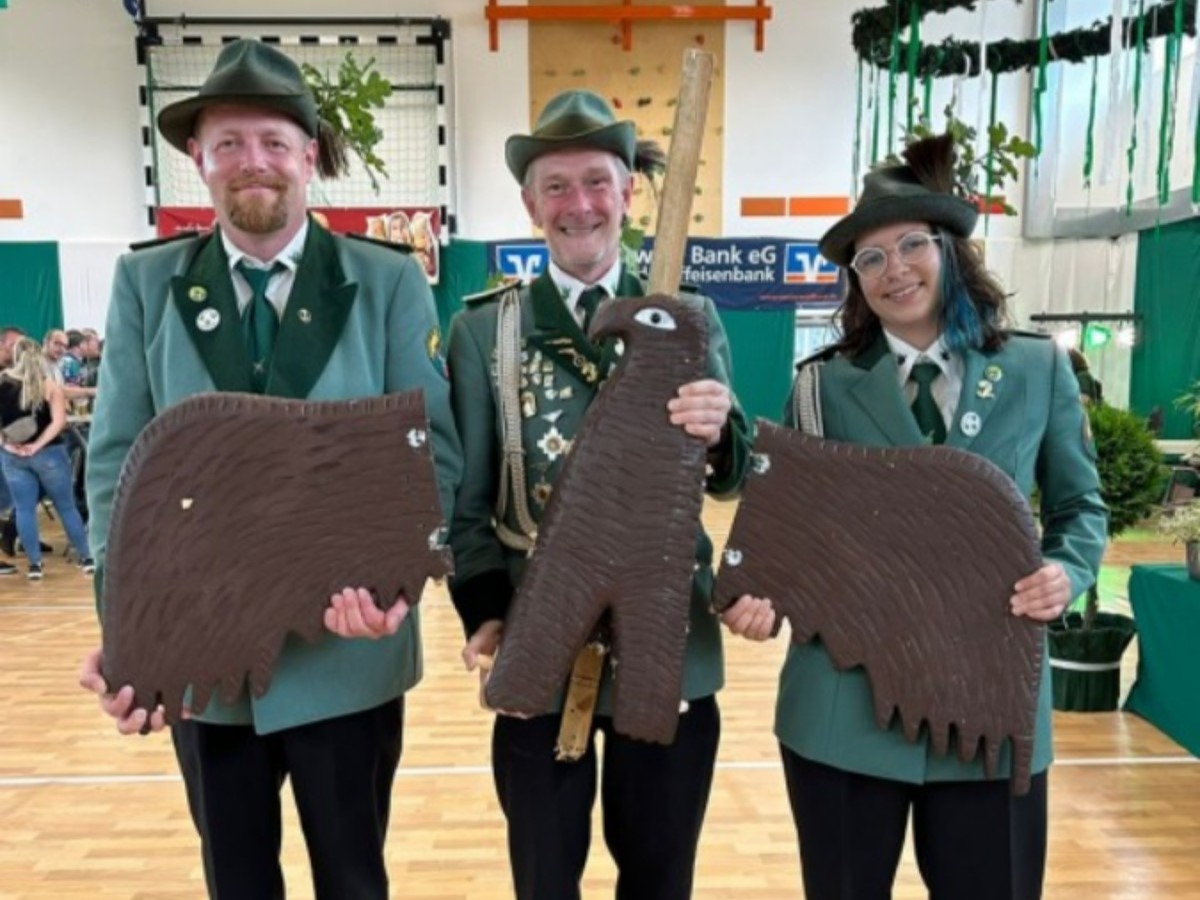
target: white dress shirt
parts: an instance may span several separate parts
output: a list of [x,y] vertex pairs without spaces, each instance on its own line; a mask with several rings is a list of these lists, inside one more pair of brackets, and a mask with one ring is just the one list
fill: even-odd
[[268,270],[280,262],[286,269],[271,278],[266,290],[266,297],[281,319],[291,292],[309,228],[307,217],[296,235],[273,259],[265,261],[259,260],[236,247],[222,229],[220,234],[229,262],[230,272],[240,316],[253,297],[252,289],[236,268],[237,264],[244,260],[248,266]]
[[884,329],[884,335],[891,351],[897,359],[900,385],[910,406],[915,399],[917,391],[917,384],[909,379],[912,369],[918,362],[934,362],[941,370],[941,375],[933,380],[931,389],[948,431],[960,398],[963,383],[964,367],[962,359],[946,350],[940,336],[930,347],[921,351]]
[[621,270],[621,261],[619,257],[606,273],[593,283],[587,284],[562,270],[552,259],[549,263],[549,274],[560,291],[569,310],[578,323],[582,324],[585,312],[577,307],[580,294],[589,287],[597,286],[603,288],[609,297],[615,297]]

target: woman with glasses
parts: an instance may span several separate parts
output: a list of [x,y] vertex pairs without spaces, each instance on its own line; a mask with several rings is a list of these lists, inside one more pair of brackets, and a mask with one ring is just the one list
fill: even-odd
[[43,493],[48,496],[60,518],[85,574],[95,572],[85,528],[73,494],[73,469],[61,435],[67,423],[66,403],[62,389],[47,373],[46,360],[37,342],[22,337],[13,348],[13,363],[0,374],[0,425],[4,436],[0,451],[0,470],[11,492],[16,512],[17,531],[29,561],[28,579],[39,580],[44,576],[37,519],[37,504]]
[[[953,192],[953,146],[944,136],[910,146],[905,163],[869,172],[855,210],[834,225],[819,242],[823,256],[847,269],[848,291],[840,309],[840,339],[831,348],[801,363],[785,421],[829,439],[875,447],[904,447],[943,443],[987,458],[1014,479],[1025,495],[1040,489],[1043,565],[1013,585],[1010,613],[1044,622],[1055,618],[1094,581],[1105,543],[1105,513],[1077,386],[1066,357],[1047,339],[1005,330],[1005,297],[970,240],[977,209]],[[799,836],[804,889],[809,900],[871,900],[889,898],[911,815],[918,868],[933,898],[1027,900],[1041,896],[1046,841],[1046,770],[1051,760],[1049,672],[1043,665],[1030,792],[1016,797],[1009,791],[1010,746],[1003,747],[998,779],[988,780],[981,761],[934,753],[926,732],[909,742],[897,721],[878,728],[866,673],[860,668],[838,672],[819,639],[790,649],[781,676],[775,731],[780,741],[789,798]],[[982,537],[978,553],[990,552]]]

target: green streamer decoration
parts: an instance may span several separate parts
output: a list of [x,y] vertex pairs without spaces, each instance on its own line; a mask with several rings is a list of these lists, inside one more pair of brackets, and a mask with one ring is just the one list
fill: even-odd
[[1035,152],[1035,171],[1040,159],[1042,147],[1043,123],[1043,109],[1042,105],[1043,97],[1047,89],[1047,76],[1046,72],[1049,56],[1048,5],[1050,0],[1041,0],[1041,16],[1035,96],[1035,133],[1034,138]]
[[872,69],[873,120],[872,129],[871,161],[879,160],[880,103],[879,69]]
[[1137,146],[1137,134],[1141,89],[1143,48],[1145,35],[1144,0],[1139,0],[1138,7],[1133,93],[1133,111],[1130,143],[1127,152],[1127,168],[1128,180],[1126,190],[1126,201],[1125,212],[1126,216],[1131,215],[1134,195],[1134,164]]
[[907,48],[907,98],[908,102],[906,124],[906,133],[911,133],[913,129],[913,122],[914,102],[918,59],[920,47],[920,29],[921,15],[918,0],[912,0],[910,6],[909,29],[909,40]]
[[985,187],[984,228],[985,238],[989,235],[994,180],[993,167],[994,152],[991,137],[997,121],[998,79],[993,73],[991,83],[988,131],[989,135]]
[[1086,132],[1083,174],[1083,183],[1085,188],[1090,188],[1094,161],[1094,135],[1097,93],[1098,69],[1098,57],[1093,57],[1092,64],[1092,75],[1090,91],[1088,121]]
[[[890,0],[877,7],[859,10],[852,14],[852,44],[857,55],[869,64],[882,69],[888,68],[899,53],[907,54],[907,45],[894,46],[896,21],[907,21],[911,13],[911,0]],[[917,70],[918,76],[930,71],[935,78],[965,74],[972,78],[980,74],[980,45],[978,41],[962,41],[948,38],[937,44],[923,45],[919,48]],[[1085,27],[1056,33],[1049,38],[1049,54],[1057,62],[1080,63],[1095,56],[1107,56],[1111,50],[1111,17]],[[1022,41],[1000,39],[987,43],[987,70],[996,75],[1035,69],[1038,64],[1041,48],[1041,37]],[[1150,34],[1166,35],[1172,27],[1175,0],[1166,0],[1144,11]],[[957,10],[973,11],[979,3],[993,0],[920,0],[920,18]],[[1197,31],[1195,15],[1198,0],[1183,0],[1184,33],[1194,37]],[[1121,21],[1128,46],[1138,19],[1130,15]],[[964,73],[964,59],[969,62]]]
[[856,112],[854,132],[852,168],[852,190],[856,190],[859,181],[863,103],[863,61],[858,59],[856,78]]
[[1181,65],[1180,55],[1183,29],[1183,13],[1182,0],[1175,0],[1175,16],[1173,29],[1167,40],[1163,79],[1162,113],[1160,119],[1157,171],[1158,202],[1160,207],[1166,205],[1170,198],[1170,166],[1173,155],[1178,78]]
[[893,151],[893,140],[895,128],[895,109],[897,97],[898,65],[901,43],[899,33],[899,7],[897,7],[891,42],[891,49],[889,65],[888,92],[887,151],[890,156]]

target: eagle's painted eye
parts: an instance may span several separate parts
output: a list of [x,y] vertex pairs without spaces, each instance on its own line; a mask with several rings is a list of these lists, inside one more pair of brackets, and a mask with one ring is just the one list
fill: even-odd
[[637,322],[655,328],[668,331],[677,329],[676,323],[672,315],[664,309],[657,307],[646,307],[636,313],[634,317]]

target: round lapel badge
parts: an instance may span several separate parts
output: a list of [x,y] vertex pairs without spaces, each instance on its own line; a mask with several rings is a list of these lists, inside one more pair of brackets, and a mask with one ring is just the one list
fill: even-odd
[[312,320],[312,313],[306,308],[302,308],[297,311],[297,316],[300,322],[304,324],[309,324]]
[[195,285],[189,288],[188,294],[189,299],[195,302],[204,302],[208,297],[207,291],[203,286]]
[[221,320],[221,316],[218,310],[212,308],[208,308],[201,311],[197,316],[196,321],[196,325],[199,330],[205,332],[211,332],[219,326]]
[[973,437],[977,435],[981,428],[981,420],[979,415],[974,412],[968,412],[963,415],[960,423],[960,427],[963,434],[968,437]]
[[990,382],[997,382],[1001,380],[1003,376],[1003,372],[999,365],[992,364],[986,367],[984,374],[985,379]]

